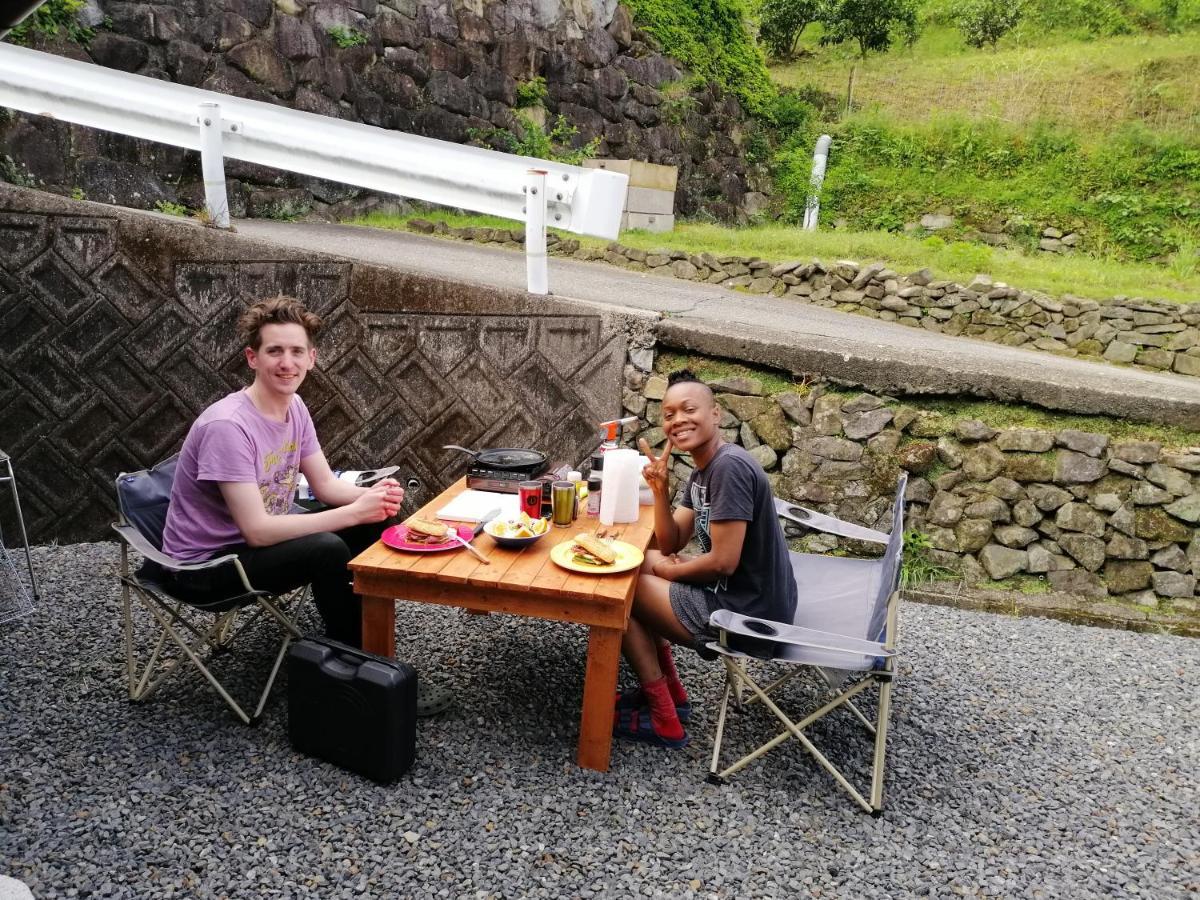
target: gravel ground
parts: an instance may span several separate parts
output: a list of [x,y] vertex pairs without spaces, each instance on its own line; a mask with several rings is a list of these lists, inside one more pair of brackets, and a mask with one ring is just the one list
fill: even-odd
[[[608,774],[581,771],[573,763],[586,641],[583,628],[404,605],[398,611],[400,654],[457,691],[457,709],[419,726],[416,766],[396,786],[382,787],[290,751],[283,691],[277,691],[259,728],[242,727],[194,675],[168,683],[148,704],[130,705],[124,694],[115,544],[90,544],[37,550],[45,597],[33,616],[0,628],[0,871],[26,881],[37,896],[152,897],[583,897],[644,895],[681,897],[1182,896],[1200,891],[1200,664],[1200,642],[908,604],[902,612],[901,675],[895,694],[885,816],[876,820],[860,812],[794,744],[784,746],[722,788],[704,782],[721,679],[718,667],[689,655],[680,662],[696,708],[690,747],[678,753],[618,743]],[[867,746],[844,713],[812,735],[840,763],[864,772]],[[748,713],[731,726],[735,738],[766,722]],[[265,671],[251,659],[247,675]]]

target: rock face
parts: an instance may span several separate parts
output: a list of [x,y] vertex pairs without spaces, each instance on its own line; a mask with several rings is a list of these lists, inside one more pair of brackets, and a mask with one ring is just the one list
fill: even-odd
[[[664,89],[687,81],[687,69],[656,50],[614,0],[533,0],[461,3],[449,0],[337,3],[291,0],[215,3],[186,0],[167,6],[103,2],[108,19],[85,48],[61,37],[39,47],[108,67],[409,133],[461,143],[474,140],[508,151],[526,127],[518,117],[519,88],[540,78],[546,82],[541,112],[551,127],[560,115],[578,132],[569,140],[573,149],[593,144],[597,156],[647,161],[679,167],[674,213],[742,222],[770,183],[764,167],[748,164],[742,145],[757,129],[732,96],[699,85],[681,97]],[[13,159],[12,172],[23,182],[67,194],[80,187],[88,198],[151,209],[159,199],[201,207],[203,192],[197,154],[121,139],[79,140],[64,123],[20,114],[0,120],[0,155]],[[333,201],[311,179],[235,165],[228,170],[231,210],[243,215],[250,190],[281,187],[303,190],[312,214],[333,218],[380,205],[382,199],[339,186]],[[79,166],[90,157],[139,170],[118,179],[83,179]],[[691,278],[698,270],[685,260],[676,273]],[[148,192],[146,182],[162,185]]]
[[[940,564],[971,577],[1001,580],[1025,573],[1048,577],[1052,588],[1088,601],[1110,598],[1194,616],[1200,604],[1196,591],[1200,558],[1200,454],[1163,448],[1157,441],[1126,439],[1111,442],[1108,435],[1071,429],[995,429],[978,420],[960,419],[870,395],[835,392],[819,382],[807,394],[791,389],[772,395],[758,381],[745,383],[744,393],[732,393],[739,385],[728,379],[711,382],[725,408],[721,425],[733,440],[741,439],[774,481],[776,495],[868,527],[887,530],[886,517],[899,471],[909,471],[905,528],[925,534]],[[658,394],[662,375],[651,375],[642,394],[627,392],[625,410],[635,415]],[[789,446],[765,444],[766,423],[791,425]],[[830,537],[827,548],[860,555],[864,548]],[[643,415],[642,433],[653,441],[662,438],[661,429]],[[627,366],[627,383],[639,370]]]

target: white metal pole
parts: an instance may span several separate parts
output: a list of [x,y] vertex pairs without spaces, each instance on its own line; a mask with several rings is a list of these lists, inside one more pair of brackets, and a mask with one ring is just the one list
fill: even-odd
[[221,112],[219,104],[206,102],[199,104],[199,123],[201,138],[201,152],[202,170],[207,208],[213,225],[220,228],[230,228],[230,221],[223,161]]
[[829,151],[832,139],[829,135],[824,134],[819,137],[815,149],[810,184],[810,190],[802,226],[804,230],[817,230],[820,204],[820,195],[824,179]]
[[527,288],[530,293],[544,295],[548,294],[548,283],[546,237],[546,170],[530,169],[527,173],[525,188],[525,217],[526,231],[525,235],[527,270]]

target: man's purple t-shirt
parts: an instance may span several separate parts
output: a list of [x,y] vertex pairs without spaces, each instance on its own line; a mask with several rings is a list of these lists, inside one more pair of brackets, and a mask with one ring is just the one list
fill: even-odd
[[219,483],[257,483],[268,515],[288,514],[295,494],[300,460],[320,450],[310,414],[302,399],[294,394],[285,423],[268,419],[255,407],[245,390],[229,394],[206,409],[192,426],[184,442],[174,479],[164,532],[163,551],[174,558],[190,562],[208,559],[226,547],[246,543],[220,492]]

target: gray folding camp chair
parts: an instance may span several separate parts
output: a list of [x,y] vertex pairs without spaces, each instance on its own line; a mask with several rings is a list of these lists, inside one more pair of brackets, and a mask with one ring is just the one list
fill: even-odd
[[[117,476],[116,484],[121,520],[112,526],[122,540],[121,584],[124,620],[124,643],[130,700],[145,700],[185,659],[193,663],[244,724],[255,724],[261,715],[291,640],[303,636],[297,624],[308,593],[307,586],[278,596],[252,588],[237,556],[231,554],[198,563],[184,563],[163,553],[161,546],[171,488],[178,459],[177,454],[149,469]],[[228,650],[235,639],[263,614],[282,630],[282,639],[270,674],[252,715],[246,712],[214,675],[209,663],[215,653]],[[186,602],[173,596],[163,584],[162,571],[210,571],[229,566],[245,591],[235,596],[214,598],[211,603]],[[160,630],[149,653],[140,660],[135,650],[134,597],[144,606]],[[130,548],[142,556],[145,562],[137,572],[130,571]],[[170,642],[180,651],[172,656]]]
[[[903,537],[903,500],[907,478],[902,474],[895,497],[890,535],[850,523],[775,499],[779,516],[809,528],[887,546],[881,558],[863,559],[790,553],[798,590],[798,602],[793,623],[766,622],[721,609],[711,614],[710,625],[720,633],[707,647],[721,654],[726,668],[726,684],[718,718],[709,780],[718,784],[793,736],[863,809],[877,816],[881,813],[887,731],[896,656],[895,643]],[[842,706],[875,737],[870,799],[866,799],[804,733],[807,727]],[[719,768],[727,714],[731,697],[739,709],[759,701],[783,724],[783,731],[724,769]],[[773,697],[797,675],[814,671],[829,696],[811,713],[795,721],[780,709]],[[780,677],[761,687],[748,672],[749,650],[755,655],[791,667]],[[879,688],[875,721],[871,721],[851,699],[874,685]],[[752,695],[743,703],[746,688]]]

